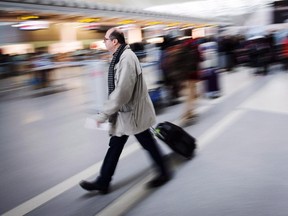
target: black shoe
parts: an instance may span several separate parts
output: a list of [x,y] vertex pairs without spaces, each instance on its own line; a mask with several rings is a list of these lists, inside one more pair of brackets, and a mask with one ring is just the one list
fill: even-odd
[[160,175],[158,176],[157,176],[153,179],[147,183],[147,187],[149,188],[153,188],[161,186],[168,182],[171,178],[171,175]]
[[96,190],[100,192],[98,193],[105,194],[109,193],[109,186],[104,187],[99,185],[96,181],[92,182],[84,181],[84,180],[79,183],[79,184],[82,188],[88,191],[94,191]]

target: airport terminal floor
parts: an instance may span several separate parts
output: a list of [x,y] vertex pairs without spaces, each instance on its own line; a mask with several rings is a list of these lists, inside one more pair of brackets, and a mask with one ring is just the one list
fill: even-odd
[[[42,89],[32,90],[29,86],[21,85],[28,77],[15,77],[15,87],[0,90],[1,143],[0,150],[1,188],[0,214],[4,216],[65,216],[121,216],[179,216],[286,216],[288,211],[287,203],[288,197],[287,169],[288,159],[288,140],[286,135],[288,126],[288,73],[278,65],[274,65],[267,76],[255,76],[252,69],[247,67],[237,67],[231,72],[223,72],[219,74],[222,96],[216,99],[209,99],[202,96],[197,99],[197,111],[199,115],[198,120],[184,129],[198,139],[198,146],[195,156],[189,161],[175,154],[163,143],[158,142],[173,171],[173,179],[161,187],[151,190],[145,189],[145,184],[154,174],[148,156],[136,141],[135,137],[130,137],[124,149],[112,183],[111,193],[102,196],[96,192],[85,192],[78,184],[81,179],[91,180],[96,177],[108,145],[109,136],[106,131],[92,129],[85,127],[85,120],[93,115],[91,98],[94,94],[87,90],[85,77],[78,68],[63,69],[62,78],[57,81],[58,88],[52,92],[46,92]],[[157,115],[157,121],[176,121],[183,109],[183,103],[163,108]],[[7,80],[1,80],[1,87],[6,85]]]

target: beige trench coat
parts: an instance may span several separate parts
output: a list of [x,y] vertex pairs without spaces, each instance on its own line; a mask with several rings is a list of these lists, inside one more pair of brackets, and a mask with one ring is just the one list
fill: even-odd
[[119,62],[115,66],[114,71],[115,69],[115,90],[110,95],[108,99],[104,104],[102,112],[95,118],[101,119],[101,121],[106,120],[113,114],[117,112],[118,113],[115,125],[111,124],[109,132],[110,135],[118,136],[127,135],[133,135],[142,132],[152,126],[156,121],[155,111],[147,89],[145,81],[143,77],[142,69],[139,61],[134,52],[127,46],[121,56]]

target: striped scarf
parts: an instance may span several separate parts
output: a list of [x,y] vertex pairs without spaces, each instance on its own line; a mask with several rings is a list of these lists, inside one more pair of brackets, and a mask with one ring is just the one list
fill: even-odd
[[109,67],[108,78],[108,95],[109,95],[113,92],[115,88],[114,75],[115,75],[114,70],[115,65],[119,62],[120,57],[123,52],[125,47],[126,47],[126,44],[121,44],[114,54],[113,53],[113,57]]

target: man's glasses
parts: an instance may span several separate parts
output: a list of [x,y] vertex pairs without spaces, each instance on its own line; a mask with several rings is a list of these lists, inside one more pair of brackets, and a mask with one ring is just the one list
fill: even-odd
[[111,39],[104,37],[103,41],[106,42],[106,41]]

